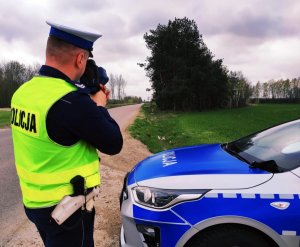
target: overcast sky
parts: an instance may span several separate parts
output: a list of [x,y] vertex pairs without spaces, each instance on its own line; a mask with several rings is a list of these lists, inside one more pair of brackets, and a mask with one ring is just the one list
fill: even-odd
[[137,66],[137,62],[144,62],[149,53],[143,39],[143,34],[151,29],[155,29],[159,23],[166,24],[170,19],[187,17],[195,20],[206,44],[217,58],[224,58],[224,64],[231,70],[240,70],[251,82],[266,81],[270,79],[289,78],[300,77],[300,0],[170,0],[135,0],[4,0],[0,0],[0,52],[2,61],[17,60],[26,64],[32,64],[37,62],[43,64],[45,59],[44,50],[50,27],[44,22],[48,19],[61,24],[70,23],[74,26],[87,26],[99,31],[104,35],[94,44],[94,57],[98,65],[102,65],[109,73],[122,74],[127,82],[126,94],[147,97],[146,88],[151,86],[149,80],[145,75],[145,71]]

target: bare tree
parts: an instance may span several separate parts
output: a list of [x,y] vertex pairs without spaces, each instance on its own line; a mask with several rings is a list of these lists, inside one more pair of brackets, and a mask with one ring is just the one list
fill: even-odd
[[116,78],[111,72],[110,77],[109,83],[109,87],[111,94],[110,92],[111,98],[111,99],[115,99],[115,94],[116,82]]
[[121,73],[120,75],[115,77],[116,79],[116,88],[117,98],[118,100],[122,100],[125,96],[125,88],[127,83],[124,79]]
[[260,84],[259,80],[253,88],[253,92],[252,96],[256,99],[256,103],[259,103],[259,100],[261,92],[261,82]]
[[125,93],[125,88],[127,84],[127,83],[122,76],[121,85],[122,98],[125,98],[126,94]]
[[252,88],[250,85],[250,83],[241,71],[230,71],[228,76],[229,78],[229,83],[231,91],[231,94],[229,100],[229,107],[240,107],[246,105],[247,102],[246,102],[249,97],[250,97]]
[[24,75],[25,79],[24,77],[25,80],[24,81],[30,80],[31,78],[37,74],[41,66],[39,63],[35,63],[35,64],[27,66],[27,70],[26,68]]
[[109,87],[111,94],[111,99],[115,99],[120,100],[124,99],[126,95],[125,92],[125,90],[127,83],[123,77],[122,74],[118,75],[112,74],[110,74]]

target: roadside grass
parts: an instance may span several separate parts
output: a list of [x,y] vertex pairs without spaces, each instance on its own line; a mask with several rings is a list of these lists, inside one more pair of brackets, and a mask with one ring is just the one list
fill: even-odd
[[234,140],[254,132],[291,120],[300,118],[300,104],[265,104],[253,105],[237,109],[231,109],[197,112],[179,113],[165,112],[159,111],[152,105],[148,104],[144,104],[140,115],[129,129],[132,136],[146,144],[151,152],[155,153],[164,150],[176,147],[208,143],[222,143]]
[[10,124],[10,110],[4,109],[0,109],[0,128],[5,126],[9,126]]

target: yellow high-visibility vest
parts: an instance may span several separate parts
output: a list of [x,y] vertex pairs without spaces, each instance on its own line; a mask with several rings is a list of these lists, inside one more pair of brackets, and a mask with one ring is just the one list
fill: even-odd
[[55,102],[65,95],[76,90],[76,87],[61,79],[39,76],[37,76],[25,83],[17,90],[13,96],[11,104],[11,121],[14,149],[16,167],[19,178],[23,199],[24,205],[29,208],[35,208],[48,207],[57,204],[64,196],[73,194],[73,189],[70,180],[77,175],[82,175],[85,179],[85,187],[90,188],[100,184],[99,161],[96,148],[81,140],[72,146],[63,146],[52,141],[48,135],[46,127],[46,119],[48,111]]

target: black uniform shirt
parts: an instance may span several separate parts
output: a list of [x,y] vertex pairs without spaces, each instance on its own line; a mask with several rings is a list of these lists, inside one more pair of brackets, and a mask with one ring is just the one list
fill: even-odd
[[[106,108],[97,105],[90,97],[86,89],[82,89],[78,88],[78,90],[67,94],[55,103],[49,110],[46,120],[47,131],[50,138],[57,143],[64,146],[70,146],[81,140],[83,140],[97,148],[100,152],[112,155],[120,152],[123,144],[123,139],[118,124],[110,116]],[[65,74],[56,69],[49,66],[43,65],[39,72],[40,75],[62,79],[72,84],[75,84]]]

